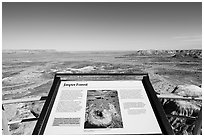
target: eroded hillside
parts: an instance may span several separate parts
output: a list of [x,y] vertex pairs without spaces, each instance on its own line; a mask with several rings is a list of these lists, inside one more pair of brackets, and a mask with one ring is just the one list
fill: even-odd
[[[165,50],[161,51],[157,50],[136,51],[124,52],[63,52],[48,51],[50,52],[42,51],[24,51],[9,51],[3,52],[2,69],[2,96],[3,100],[10,99],[34,97],[47,95],[51,87],[54,75],[56,72],[79,73],[116,73],[114,72],[123,73],[139,73],[144,72],[149,74],[151,82],[156,92],[164,94],[167,93],[171,93],[178,85],[193,85],[201,88],[202,80],[202,54],[201,50]],[[6,111],[9,121],[16,120],[34,115],[29,111],[32,111],[39,115],[43,103],[22,103],[17,105],[15,104],[5,106]],[[24,122],[26,123],[11,125],[10,128],[12,134],[31,134],[36,122],[29,122],[31,123]],[[200,103],[196,102],[194,108],[200,108]],[[175,103],[180,105],[183,103]]]

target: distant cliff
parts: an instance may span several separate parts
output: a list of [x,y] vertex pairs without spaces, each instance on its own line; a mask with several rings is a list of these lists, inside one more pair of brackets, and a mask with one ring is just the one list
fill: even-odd
[[202,50],[200,49],[198,50],[140,50],[136,51],[133,53],[125,55],[126,57],[139,56],[164,56],[179,57],[187,57],[198,58],[202,58]]

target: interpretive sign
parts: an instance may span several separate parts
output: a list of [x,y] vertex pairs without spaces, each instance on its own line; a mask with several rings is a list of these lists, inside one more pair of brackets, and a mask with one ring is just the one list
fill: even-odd
[[34,134],[75,134],[167,134],[171,132],[171,131],[164,132],[163,126],[160,118],[158,122],[158,118],[155,114],[155,109],[153,109],[146,90],[142,81],[143,80],[121,80],[99,81],[71,81],[65,80],[59,82],[57,87],[56,84],[52,89],[55,87],[55,93],[53,92],[52,98],[49,102],[48,109],[44,115],[43,111],[40,117],[45,122],[38,122],[34,131]]

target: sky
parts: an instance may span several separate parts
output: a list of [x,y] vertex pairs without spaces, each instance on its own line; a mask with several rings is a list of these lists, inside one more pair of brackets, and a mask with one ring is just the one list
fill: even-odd
[[176,2],[172,3],[166,2],[161,3],[157,2],[152,3],[148,2],[135,2],[109,3],[101,2],[89,3],[91,2],[83,3],[79,2],[77,3],[65,2],[67,3],[47,2],[43,3],[21,2],[4,2],[2,5],[2,49],[53,49],[61,51],[80,51],[117,50],[125,50],[168,49],[202,49],[202,2]]

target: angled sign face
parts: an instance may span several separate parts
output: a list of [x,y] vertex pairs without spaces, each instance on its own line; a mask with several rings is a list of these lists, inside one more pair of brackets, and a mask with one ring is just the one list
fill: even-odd
[[[74,80],[62,79],[62,76],[56,75],[52,88],[48,96],[48,99],[45,104],[35,128],[33,134],[57,135],[64,134],[64,135],[71,134],[141,134],[173,134],[169,124],[162,110],[163,110],[161,106],[156,104],[160,102],[152,102],[152,100],[159,101],[154,99],[156,96],[148,80],[143,78],[141,80],[137,79],[111,79],[92,81],[90,78],[81,80]],[[89,74],[81,74],[85,76]],[[126,74],[118,74],[122,76]],[[69,77],[70,73],[66,75]],[[144,75],[143,77],[149,78]],[[116,77],[116,74],[112,75]]]

